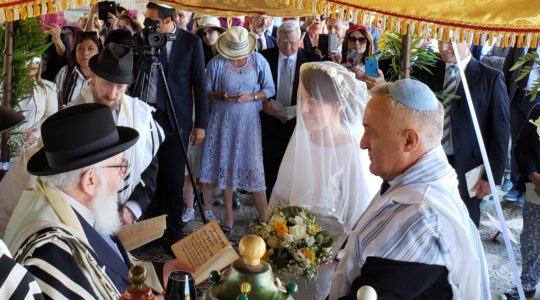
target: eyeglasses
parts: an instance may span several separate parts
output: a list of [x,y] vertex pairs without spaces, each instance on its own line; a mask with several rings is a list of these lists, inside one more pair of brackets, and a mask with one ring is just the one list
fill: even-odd
[[201,30],[201,34],[202,36],[209,35],[213,34],[213,33],[217,32],[217,29],[210,28],[212,29],[205,30]]
[[367,39],[364,37],[358,37],[358,38],[351,36],[349,36],[348,39],[349,42],[353,43],[360,42],[358,43],[362,44],[367,42]]
[[128,160],[124,158],[121,163],[120,165],[101,166],[101,168],[119,168],[119,174],[123,176],[126,175],[130,166],[130,164]]

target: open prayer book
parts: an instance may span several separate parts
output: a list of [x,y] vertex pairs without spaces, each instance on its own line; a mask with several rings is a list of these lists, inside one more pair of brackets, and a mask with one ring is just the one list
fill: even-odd
[[216,270],[221,270],[228,266],[239,257],[227,238],[224,234],[217,222],[214,220],[209,222],[186,237],[175,243],[171,248],[177,259],[192,266],[194,273],[195,283],[198,284],[208,279],[211,271]]
[[127,251],[130,251],[148,243],[161,237],[162,237],[166,228],[166,215],[161,215],[153,218],[127,225],[122,226],[117,234],[118,237]]

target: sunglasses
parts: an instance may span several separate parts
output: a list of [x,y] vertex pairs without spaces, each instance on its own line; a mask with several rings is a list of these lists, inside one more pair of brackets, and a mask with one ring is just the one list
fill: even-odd
[[215,29],[211,28],[213,29],[201,30],[201,35],[204,36],[208,34],[211,34],[209,35],[213,34],[213,33],[218,31],[219,30]]
[[358,43],[362,44],[367,42],[367,39],[364,37],[358,37],[358,38],[351,36],[349,36],[348,39],[349,42],[353,43],[360,42]]

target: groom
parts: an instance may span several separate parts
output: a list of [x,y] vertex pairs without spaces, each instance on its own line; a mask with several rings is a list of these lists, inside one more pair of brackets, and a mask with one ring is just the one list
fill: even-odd
[[452,299],[454,295],[464,299],[489,299],[490,293],[487,266],[478,232],[459,196],[458,183],[455,171],[450,166],[440,143],[443,123],[443,107],[429,88],[418,81],[406,79],[393,83],[380,85],[371,90],[373,97],[368,103],[364,116],[365,133],[360,143],[361,148],[368,150],[371,162],[370,171],[384,180],[380,192],[373,200],[359,220],[354,230],[349,234],[344,256],[338,264],[333,282],[329,299],[356,299],[356,292],[361,286],[368,285],[373,287],[380,298],[405,299]]

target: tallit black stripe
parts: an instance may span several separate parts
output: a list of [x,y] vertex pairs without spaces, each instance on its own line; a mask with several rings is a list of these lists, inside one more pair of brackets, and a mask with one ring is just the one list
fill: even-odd
[[15,263],[14,261],[10,259],[7,255],[2,255],[0,258],[0,271],[1,269],[0,276],[0,287],[3,286],[14,267]]
[[[48,243],[35,250],[34,255],[42,260],[47,262],[56,268],[61,273],[72,280],[76,284],[95,297],[92,286],[88,283],[86,278],[81,271],[76,259],[72,254],[65,251],[57,245],[50,243]],[[45,282],[69,299],[80,299],[81,297],[48,272],[38,267],[38,266],[31,265],[27,268],[35,277],[40,279]],[[72,248],[68,245],[69,248]]]
[[[10,299],[16,300],[17,299],[25,299],[28,294],[29,294],[30,290],[30,284],[35,281],[33,277],[30,273],[26,272],[26,273],[19,284],[14,292],[11,296]],[[42,298],[41,294],[32,294],[34,295],[34,299],[42,299]]]

